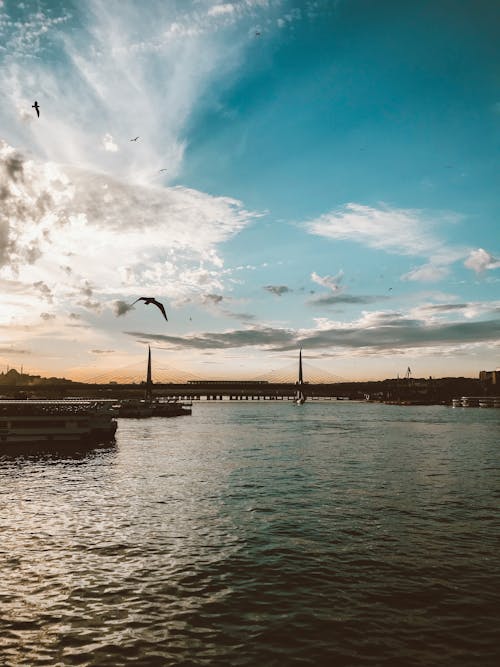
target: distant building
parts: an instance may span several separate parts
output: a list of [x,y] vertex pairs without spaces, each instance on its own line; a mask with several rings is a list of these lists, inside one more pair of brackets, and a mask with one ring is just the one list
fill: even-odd
[[500,367],[495,370],[491,371],[480,371],[479,376],[480,381],[489,384],[495,385],[500,384]]

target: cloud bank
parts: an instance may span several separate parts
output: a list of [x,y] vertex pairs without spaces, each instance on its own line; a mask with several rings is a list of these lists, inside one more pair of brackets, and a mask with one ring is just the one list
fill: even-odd
[[59,299],[77,292],[81,303],[89,307],[97,297],[104,299],[113,294],[135,295],[149,288],[175,299],[222,288],[223,260],[217,250],[219,245],[239,232],[255,218],[256,214],[247,211],[239,201],[226,197],[216,197],[181,186],[163,187],[132,185],[110,176],[49,162],[45,163],[26,158],[5,142],[0,142],[0,174],[2,178],[0,220],[0,277],[31,283],[43,297]]

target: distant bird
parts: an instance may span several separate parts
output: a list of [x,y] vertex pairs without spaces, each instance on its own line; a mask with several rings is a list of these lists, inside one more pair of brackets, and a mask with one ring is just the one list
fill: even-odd
[[34,104],[31,106],[36,110],[37,116],[38,117],[40,117],[40,114],[38,102],[35,100]]
[[261,36],[261,32],[260,31],[256,31],[255,34],[256,38],[257,37]]
[[161,303],[154,298],[150,297],[140,297],[134,301],[130,306],[132,306],[136,303],[141,300],[145,302],[145,305],[153,304],[159,308],[159,309],[162,313],[166,321],[168,321],[168,320],[165,309],[162,303]]
[[131,138],[130,141],[132,142],[136,142],[140,137],[138,136],[134,138]]
[[391,291],[394,289],[391,287],[387,289],[389,290],[387,291]]
[[168,170],[165,168],[163,168],[158,171],[160,172],[165,172]]

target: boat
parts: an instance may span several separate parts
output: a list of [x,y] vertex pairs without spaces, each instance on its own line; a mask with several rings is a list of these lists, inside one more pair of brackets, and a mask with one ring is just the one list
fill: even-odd
[[89,444],[113,440],[117,427],[115,418],[116,412],[113,407],[113,401],[92,399],[40,400],[27,399],[25,400],[0,400],[0,447],[11,445],[34,445],[48,443],[54,444],[73,443],[84,443]]
[[132,398],[130,399],[122,399],[116,404],[117,414],[118,417],[135,418],[147,418],[151,417],[153,413],[151,403],[149,400]]
[[181,403],[175,399],[171,399],[164,397],[153,397],[153,387],[151,361],[151,349],[148,345],[148,353],[147,372],[144,399],[137,398],[123,399],[117,402],[117,412],[119,417],[132,418],[147,418],[155,416],[160,417],[172,417],[192,414],[191,404]]
[[162,398],[135,399],[124,399],[116,402],[117,416],[121,418],[134,418],[136,419],[149,418],[154,416],[159,417],[172,417],[192,414],[191,404],[182,403],[172,399]]
[[179,402],[177,400],[160,397],[153,399],[151,404],[152,412],[152,416],[165,417],[170,417],[186,415],[192,415],[192,403]]
[[452,407],[467,407],[494,408],[500,408],[500,396],[463,396],[460,398],[456,398],[452,399]]
[[293,401],[296,405],[302,405],[306,400],[304,389],[303,377],[302,364],[302,359],[301,348],[299,354],[299,375],[297,385],[297,389],[296,394]]

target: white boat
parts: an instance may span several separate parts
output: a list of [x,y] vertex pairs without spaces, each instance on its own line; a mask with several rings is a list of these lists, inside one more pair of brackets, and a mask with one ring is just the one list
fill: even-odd
[[0,447],[10,445],[26,445],[76,443],[90,444],[111,440],[114,436],[117,426],[113,401],[72,399],[68,400],[0,400]]
[[302,405],[306,400],[306,396],[304,390],[303,376],[302,367],[302,360],[301,349],[299,352],[299,376],[297,384],[297,389],[296,394],[293,400],[296,405]]

